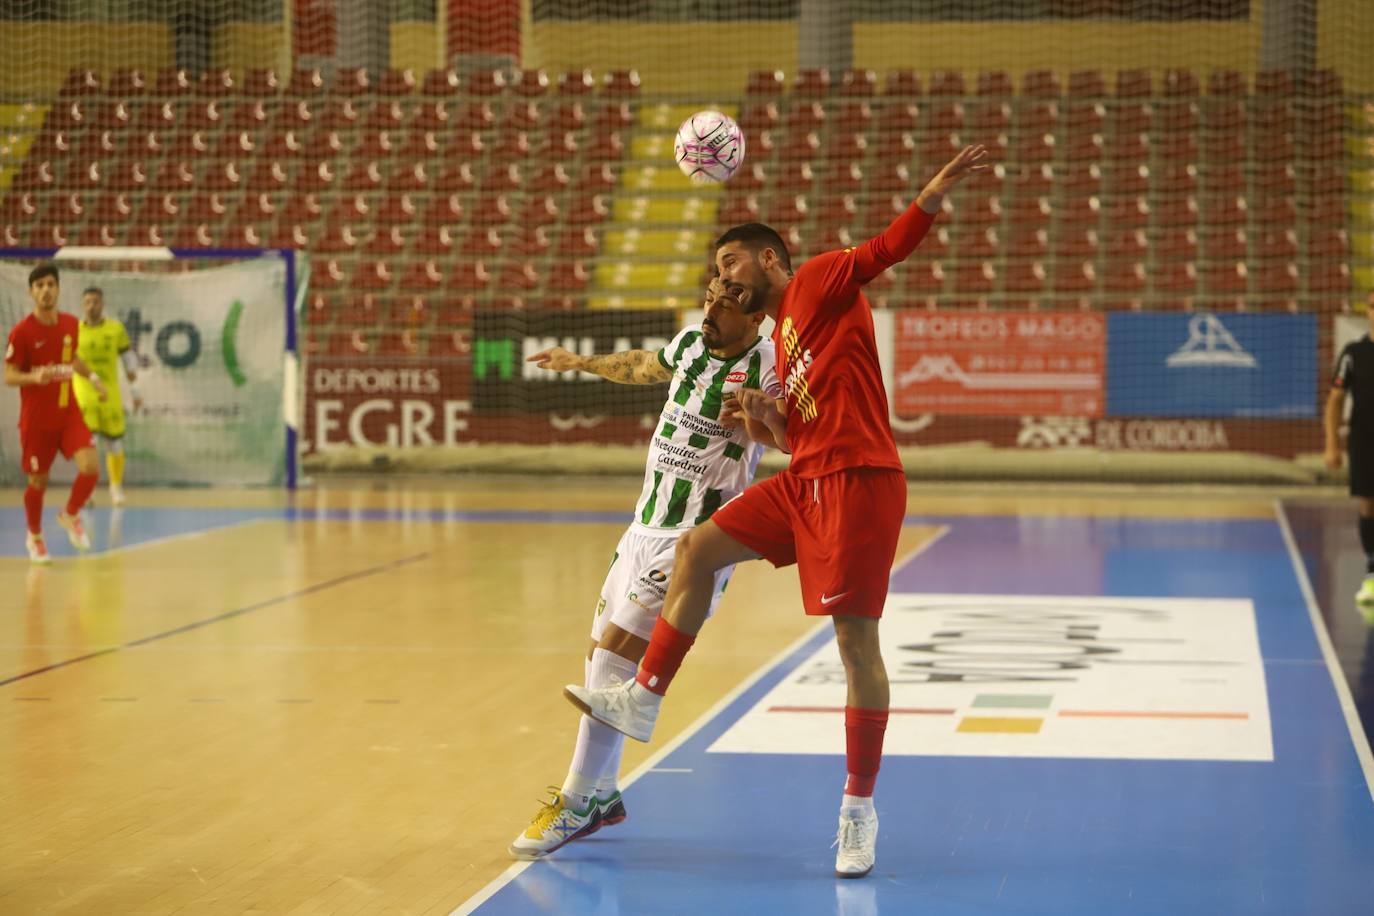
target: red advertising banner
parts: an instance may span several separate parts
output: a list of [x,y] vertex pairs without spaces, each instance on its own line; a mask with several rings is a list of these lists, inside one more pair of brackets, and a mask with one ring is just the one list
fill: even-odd
[[322,359],[307,365],[304,428],[304,452],[310,454],[332,448],[379,446],[405,448],[434,445],[455,445],[472,440],[468,428],[470,412],[470,364],[466,361],[423,359],[399,361],[333,361]]
[[894,409],[899,418],[929,414],[958,414],[968,416],[1004,416],[1047,415],[1095,417],[1103,414],[1106,322],[1102,315],[1089,312],[998,312],[909,310],[895,314]]

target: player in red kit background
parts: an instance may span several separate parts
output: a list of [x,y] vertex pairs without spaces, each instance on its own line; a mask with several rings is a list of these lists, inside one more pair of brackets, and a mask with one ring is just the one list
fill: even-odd
[[27,548],[33,563],[51,562],[41,532],[42,506],[51,465],[58,451],[75,463],[78,472],[65,508],[57,518],[75,548],[85,550],[91,545],[78,514],[96,486],[98,466],[94,440],[83,419],[72,389],[71,378],[74,372],[90,380],[102,402],[108,395],[99,378],[76,357],[80,323],[75,316],[58,311],[59,274],[55,265],[45,262],[29,274],[29,288],[34,310],[11,330],[5,355],[5,385],[20,388],[21,408],[19,423],[23,469],[28,481],[24,502],[28,529]]
[[988,169],[986,149],[973,145],[951,160],[885,232],[857,247],[815,256],[793,273],[785,243],[772,228],[756,223],[734,227],[717,240],[716,261],[722,281],[748,311],[762,309],[775,320],[774,338],[786,397],[776,401],[757,391],[741,391],[735,411],[756,438],[771,437],[793,454],[787,470],[751,487],[677,542],[674,579],[634,681],[596,690],[569,684],[564,694],[588,715],[642,741],[649,740],[665,691],[705,620],[715,569],[760,557],[780,566],[797,563],[806,613],[831,616],[848,683],[845,724],[848,777],[841,806],[835,872],[842,878],[869,874],[875,862],[877,818],[872,799],[889,707],[888,681],[880,650],[878,627],[906,504],[906,481],[891,431],[871,312],[861,287],[914,252],[940,210],[944,194],[969,175]]

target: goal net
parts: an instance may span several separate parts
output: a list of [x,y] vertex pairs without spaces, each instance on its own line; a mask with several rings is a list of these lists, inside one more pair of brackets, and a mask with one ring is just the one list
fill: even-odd
[[[296,471],[294,333],[291,290],[294,258],[290,253],[241,251],[226,255],[207,252],[173,254],[170,249],[66,248],[51,252],[0,250],[0,321],[7,331],[34,309],[26,278],[36,264],[50,259],[60,270],[59,310],[84,318],[83,291],[94,288],[102,291],[103,319],[122,323],[137,363],[136,390],[142,403],[137,410],[124,365],[117,366],[120,399],[126,416],[127,481],[135,485],[294,485]],[[17,427],[19,395],[11,388],[0,402],[0,482],[13,485],[23,481]],[[55,479],[73,473],[65,462],[54,465]]]
[[[757,219],[779,228],[798,260],[871,238],[963,144],[987,143],[998,168],[958,190],[917,254],[869,285],[896,435],[913,474],[1013,477],[1058,475],[1122,478],[1323,480],[1321,411],[1339,348],[1365,332],[1364,300],[1374,286],[1374,23],[1365,0],[851,0],[395,0],[123,0],[87,5],[18,0],[0,9],[0,43],[14,64],[0,73],[0,243],[285,247],[311,252],[313,275],[302,304],[303,453],[311,466],[603,467],[611,446],[623,447],[625,470],[638,464],[663,392],[538,371],[523,358],[553,342],[583,351],[650,346],[674,333],[700,299],[710,241],[728,226]],[[673,133],[687,115],[710,107],[735,117],[747,137],[744,165],[726,184],[693,186],[673,165]]]

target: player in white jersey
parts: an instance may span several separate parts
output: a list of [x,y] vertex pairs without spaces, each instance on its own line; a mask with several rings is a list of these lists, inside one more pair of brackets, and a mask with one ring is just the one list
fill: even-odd
[[[757,388],[781,398],[773,341],[759,334],[763,311],[746,315],[737,301],[714,280],[707,292],[702,325],[685,328],[661,351],[636,350],[586,358],[557,347],[529,357],[542,368],[558,371],[582,370],[622,384],[672,383],[649,447],[644,484],[632,522],[618,544],[596,607],[583,679],[590,688],[633,678],[659,615],[672,572],[676,539],[748,487],[764,448],[751,439],[732,408],[733,393],[743,388]],[[567,780],[509,847],[513,857],[531,859],[547,855],[568,842],[625,819],[625,807],[617,787],[623,734],[582,715]],[[717,573],[711,610],[718,602],[733,568]]]

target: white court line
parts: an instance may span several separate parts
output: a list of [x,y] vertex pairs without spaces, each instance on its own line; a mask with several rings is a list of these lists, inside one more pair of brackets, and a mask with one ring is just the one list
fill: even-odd
[[[818,633],[832,625],[828,619],[823,619],[773,656],[714,704],[686,728],[646,760],[623,780],[622,789],[627,788],[643,775],[657,769],[656,764],[675,751],[744,693]],[[468,916],[531,866],[536,864],[536,860],[515,862],[470,898],[451,912],[449,916]],[[892,568],[897,569],[914,559],[937,542],[951,529],[949,525],[939,527],[935,535],[901,558]],[[682,772],[678,770],[665,769],[658,772]]]
[[1306,604],[1310,619],[1334,688],[1372,800],[1374,802],[1374,755],[1364,735],[1353,698],[1342,671],[1324,622],[1321,617],[1312,587],[1302,557],[1294,539],[1280,500],[1276,499],[1274,503],[1275,514]]

